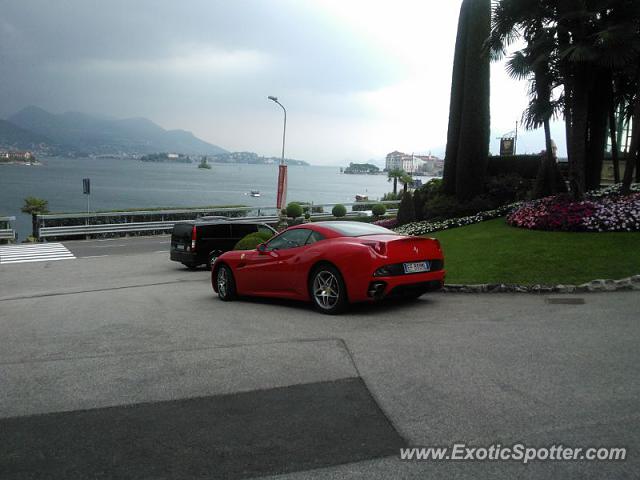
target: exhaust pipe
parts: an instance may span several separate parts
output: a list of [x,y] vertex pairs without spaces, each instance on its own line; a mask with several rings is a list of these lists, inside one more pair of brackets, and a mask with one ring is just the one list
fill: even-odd
[[386,287],[386,283],[382,282],[372,282],[369,287],[368,292],[368,296],[373,298],[377,300],[382,298],[384,294],[384,291]]

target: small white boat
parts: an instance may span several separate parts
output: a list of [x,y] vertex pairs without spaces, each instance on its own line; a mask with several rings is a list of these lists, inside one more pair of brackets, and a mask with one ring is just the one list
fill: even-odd
[[259,197],[261,196],[260,191],[256,190],[251,190],[250,192],[250,196],[253,197]]

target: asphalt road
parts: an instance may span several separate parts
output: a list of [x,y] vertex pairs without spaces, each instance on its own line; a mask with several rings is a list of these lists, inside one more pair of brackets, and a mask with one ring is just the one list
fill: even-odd
[[[0,446],[0,478],[38,478],[37,468],[63,471],[80,458],[65,459],[79,431],[90,431],[83,444],[109,449],[98,440],[123,438],[131,421],[140,421],[142,438],[130,446],[131,464],[153,457],[154,449],[179,452],[160,473],[149,466],[147,478],[191,478],[204,473],[180,464],[181,458],[210,471],[210,478],[241,478],[282,473],[286,479],[491,478],[637,478],[640,467],[639,292],[582,295],[585,304],[550,304],[545,296],[432,294],[413,302],[358,306],[340,317],[322,316],[303,304],[257,300],[222,303],[212,294],[207,270],[189,271],[170,261],[156,239],[140,240],[136,247],[93,247],[97,242],[64,243],[79,258],[63,261],[0,265]],[[526,466],[513,462],[404,462],[389,452],[401,444],[416,446],[450,446],[457,443],[485,447],[521,443],[538,448],[554,445],[628,447],[625,462],[535,462]],[[52,454],[47,448],[55,441],[64,447],[56,465],[26,461]],[[165,418],[181,419],[188,429],[179,429]],[[109,467],[100,462],[102,478],[110,478]],[[249,458],[259,458],[258,466],[247,464]],[[145,479],[144,469],[130,473]],[[225,460],[212,463],[214,453]],[[167,431],[155,425],[162,419]],[[247,407],[265,404],[264,410]]]

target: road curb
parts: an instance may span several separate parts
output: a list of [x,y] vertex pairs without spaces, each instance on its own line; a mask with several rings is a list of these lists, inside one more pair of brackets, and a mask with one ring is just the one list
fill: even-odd
[[508,284],[476,284],[472,285],[458,284],[449,284],[445,285],[442,291],[448,293],[523,293],[546,294],[556,293],[561,294],[610,292],[640,290],[640,275],[635,275],[619,280],[599,279],[579,285],[563,285],[565,284],[551,285],[538,284],[532,285]]

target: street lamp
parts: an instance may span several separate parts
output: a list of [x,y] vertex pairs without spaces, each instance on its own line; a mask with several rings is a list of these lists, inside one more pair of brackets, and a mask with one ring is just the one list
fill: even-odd
[[[286,201],[287,179],[287,167],[285,161],[285,146],[287,113],[285,107],[279,102],[277,97],[273,96],[268,96],[268,99],[276,103],[283,109],[284,115],[284,122],[282,146],[282,154],[279,169],[277,189],[277,207],[281,212],[285,205]],[[285,220],[284,219],[281,215],[281,220]]]
[[284,124],[283,133],[282,150],[281,165],[285,164],[284,158],[285,160],[285,143],[286,133],[287,113],[285,107],[279,102],[277,97],[273,96],[268,96],[268,99],[274,102],[280,106],[283,110],[284,114]]

